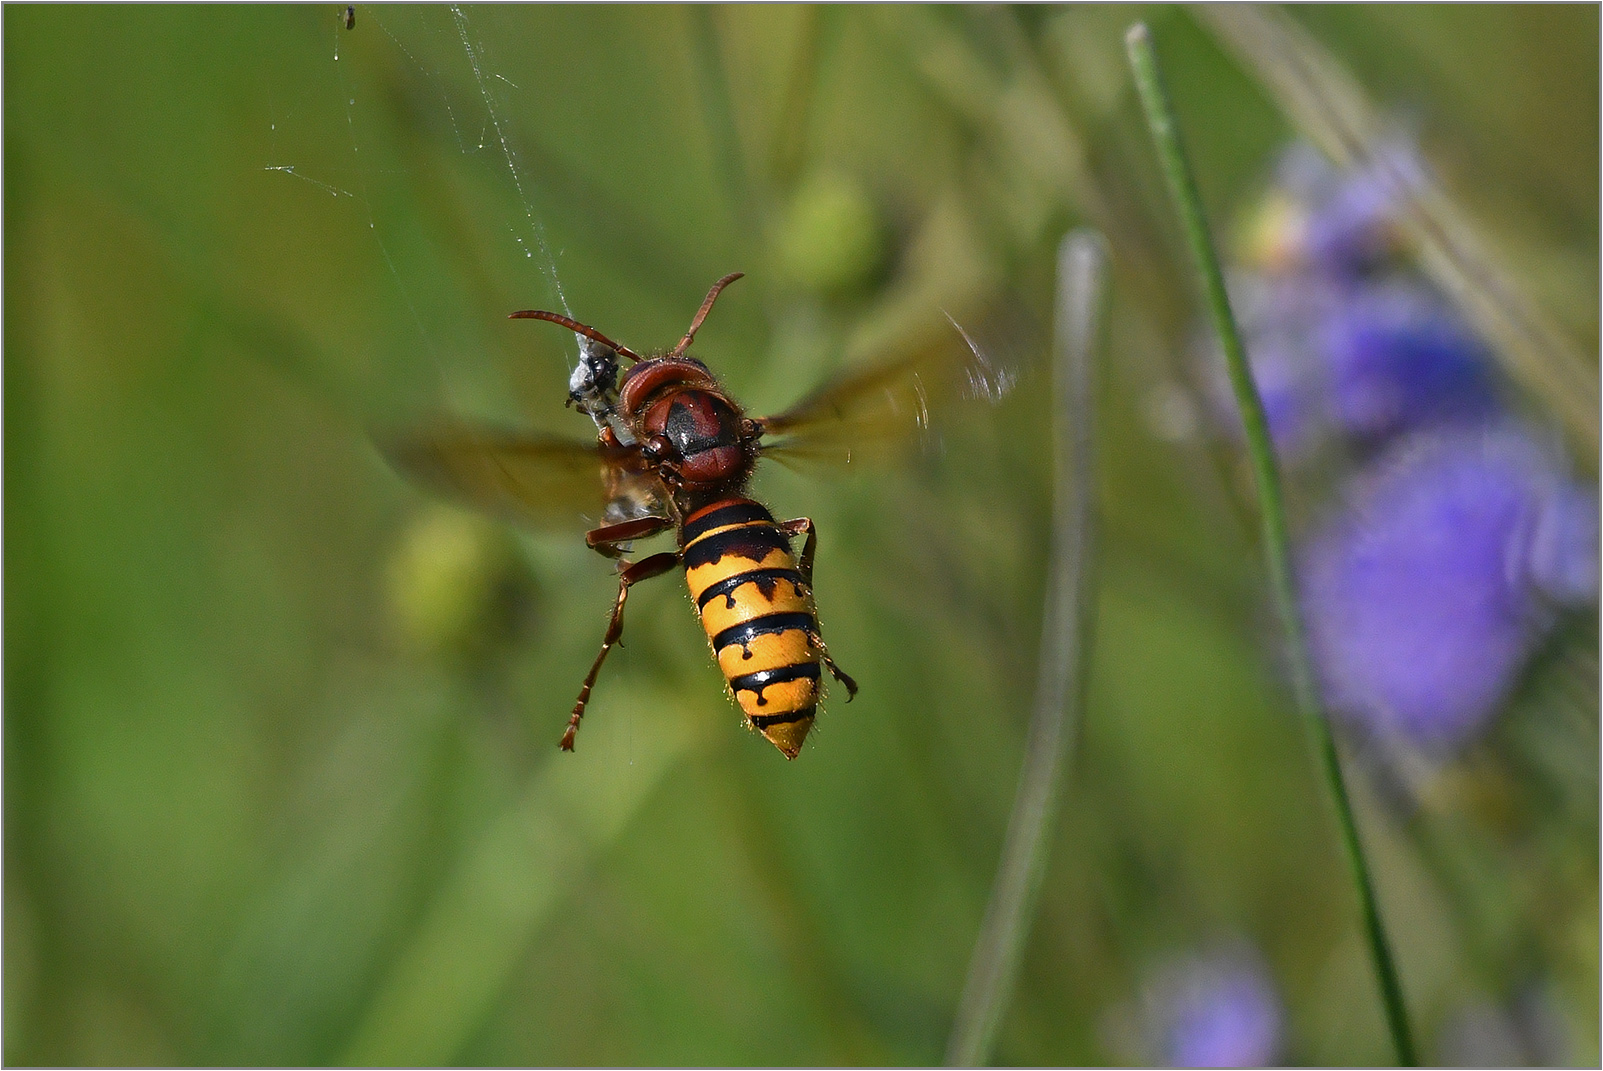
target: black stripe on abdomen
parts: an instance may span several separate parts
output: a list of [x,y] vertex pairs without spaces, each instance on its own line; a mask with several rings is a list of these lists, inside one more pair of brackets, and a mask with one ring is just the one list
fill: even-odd
[[820,675],[819,665],[815,660],[792,665],[778,667],[730,678],[729,683],[732,690],[754,692],[758,697],[757,702],[759,706],[766,705],[764,691],[768,685],[804,679],[818,680]]
[[726,529],[687,543],[683,556],[684,567],[689,570],[715,563],[726,555],[734,555],[759,563],[776,548],[790,553],[789,539],[772,521],[750,523],[740,527]]
[[783,712],[771,715],[754,715],[749,718],[752,725],[759,730],[764,730],[774,725],[790,723],[800,721],[814,717],[816,713],[816,705],[812,705],[790,712]]
[[765,615],[722,630],[713,639],[712,645],[716,653],[732,645],[748,646],[756,636],[798,630],[810,632],[814,631],[814,620],[811,614],[803,612],[790,612]]
[[717,528],[757,521],[772,523],[774,518],[765,507],[753,500],[736,500],[729,504],[716,507],[690,520],[685,524],[681,538],[682,543],[687,546],[706,533]]
[[772,598],[777,580],[789,581],[797,592],[801,593],[804,587],[802,578],[798,570],[787,568],[768,569],[756,569],[729,577],[708,586],[696,601],[698,610],[702,609],[716,597],[723,596],[727,598],[726,609],[732,609],[737,605],[733,592],[745,583],[756,583],[765,598]]

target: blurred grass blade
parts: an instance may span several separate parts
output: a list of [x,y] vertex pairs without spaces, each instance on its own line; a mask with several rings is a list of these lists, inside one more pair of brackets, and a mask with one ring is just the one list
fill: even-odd
[[1019,783],[998,870],[949,1041],[947,1063],[956,1066],[973,1066],[987,1061],[1011,992],[1049,857],[1051,832],[1064,777],[1077,738],[1084,692],[1084,675],[1091,635],[1094,465],[1094,358],[1103,314],[1107,267],[1106,242],[1093,230],[1071,232],[1059,248],[1058,303],[1053,373],[1053,512],[1052,553],[1043,618],[1036,697]]
[[522,800],[489,826],[466,854],[384,979],[340,1063],[359,1066],[440,1066],[455,1063],[461,1048],[482,1021],[525,955],[535,934],[547,923],[578,876],[615,839],[691,744],[688,718],[661,718],[661,734],[650,747],[636,750],[631,766],[598,771],[594,778],[570,756],[554,756],[535,775]]
[[1188,163],[1146,26],[1138,23],[1126,34],[1130,62],[1159,160],[1202,283],[1212,323],[1225,356],[1233,392],[1242,415],[1246,443],[1261,504],[1263,544],[1272,592],[1284,632],[1285,652],[1298,705],[1315,740],[1337,816],[1343,845],[1359,898],[1366,933],[1379,980],[1387,1020],[1400,1062],[1413,1067],[1417,1062],[1400,983],[1379,910],[1335,744],[1316,689],[1291,572],[1288,532],[1278,470],[1263,404],[1249,370],[1246,354],[1229,301],[1219,260],[1207,228],[1200,197]]
[[1292,124],[1341,167],[1372,169],[1388,187],[1427,271],[1493,346],[1512,377],[1553,410],[1589,456],[1599,448],[1599,385],[1596,365],[1498,268],[1487,241],[1465,212],[1427,175],[1402,177],[1375,148],[1387,121],[1347,70],[1289,17],[1268,7],[1232,4],[1197,7],[1201,20],[1259,81]]
[[708,135],[713,147],[716,166],[722,173],[733,210],[750,241],[760,241],[762,216],[758,201],[758,193],[747,168],[740,132],[736,122],[730,82],[714,8],[708,5],[695,5],[690,12],[690,33],[696,70],[696,84]]
[[[899,5],[874,8],[882,33],[899,47],[930,92],[970,130],[980,148],[979,158],[1013,177],[1011,213],[1015,220],[1032,215],[1020,201],[1039,201],[1034,216],[1044,219],[1054,209],[1070,203],[1093,222],[1109,219],[1108,208],[1089,162],[1086,135],[1074,127],[1070,114],[1058,104],[1056,94],[1015,14],[1003,8],[975,9],[968,28],[938,11],[918,5]],[[982,36],[992,36],[999,56],[991,59],[976,45]]]
[[840,14],[833,6],[807,5],[800,9],[795,60],[785,82],[772,144],[769,151],[769,170],[772,183],[784,196],[793,192],[799,174],[808,156],[809,138],[818,102],[821,78],[840,20]]

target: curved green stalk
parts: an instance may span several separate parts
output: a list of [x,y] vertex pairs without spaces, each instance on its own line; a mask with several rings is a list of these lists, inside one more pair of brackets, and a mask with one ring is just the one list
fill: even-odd
[[1104,239],[1094,231],[1080,230],[1065,237],[1059,251],[1057,323],[1053,369],[1053,498],[1052,551],[1043,618],[1037,689],[1024,759],[1000,863],[948,1043],[947,1064],[972,1067],[987,1061],[1013,988],[1050,852],[1050,838],[1063,781],[1078,734],[1091,629],[1092,597],[1094,458],[1094,361],[1104,302],[1107,257]]
[[1245,440],[1262,509],[1262,537],[1273,597],[1282,625],[1296,702],[1313,733],[1339,823],[1342,842],[1359,896],[1364,926],[1379,981],[1388,1025],[1401,1063],[1414,1067],[1417,1061],[1399,979],[1379,909],[1346,787],[1337,748],[1316,689],[1291,573],[1288,533],[1279,475],[1262,401],[1250,376],[1245,352],[1228,299],[1224,279],[1204,218],[1200,197],[1186,158],[1146,25],[1136,24],[1126,37],[1131,66],[1164,174],[1203,285],[1205,301],[1226,359],[1231,384],[1245,426]]

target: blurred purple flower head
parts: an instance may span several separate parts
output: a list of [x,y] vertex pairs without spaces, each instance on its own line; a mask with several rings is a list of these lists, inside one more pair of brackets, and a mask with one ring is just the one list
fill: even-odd
[[[1394,135],[1371,145],[1362,168],[1343,173],[1307,143],[1292,144],[1277,161],[1273,184],[1246,230],[1245,269],[1230,279],[1230,291],[1275,445],[1287,461],[1303,461],[1332,440],[1348,440],[1371,448],[1394,436],[1430,425],[1487,418],[1497,409],[1496,384],[1489,352],[1459,313],[1401,255],[1405,250],[1398,225],[1404,200],[1423,183],[1424,167],[1410,139]],[[1222,426],[1235,431],[1240,424],[1216,342],[1209,342],[1213,407]]]
[[1395,133],[1370,145],[1365,164],[1343,172],[1307,142],[1296,142],[1282,153],[1275,166],[1271,187],[1247,230],[1247,260],[1275,272],[1293,271],[1321,274],[1334,279],[1353,280],[1401,252],[1403,241],[1399,225],[1406,199],[1424,184],[1425,166],[1410,136]]
[[1487,351],[1454,310],[1431,290],[1417,283],[1379,283],[1356,289],[1321,325],[1318,346],[1331,375],[1328,401],[1336,424],[1353,436],[1371,440],[1442,419],[1481,417],[1493,411],[1494,399]]
[[[1339,309],[1339,295],[1330,287],[1298,277],[1240,274],[1230,279],[1230,295],[1242,327],[1253,377],[1264,405],[1271,435],[1279,451],[1297,455],[1307,450],[1330,430],[1327,382],[1328,363],[1320,347],[1318,327]],[[1214,412],[1221,425],[1240,433],[1240,418],[1217,341],[1209,335],[1208,352],[1213,388],[1210,394]]]
[[1575,485],[1565,485],[1555,489],[1543,504],[1531,535],[1529,568],[1533,582],[1550,597],[1561,603],[1578,604],[1595,597],[1599,583],[1599,555],[1600,517],[1598,496],[1594,490]]
[[[1241,275],[1232,279],[1231,295],[1243,325],[1249,359],[1276,446],[1283,456],[1297,460],[1334,435],[1369,443],[1433,423],[1481,418],[1495,411],[1496,398],[1487,350],[1447,303],[1422,283],[1395,281],[1349,285],[1314,276]],[[1215,345],[1213,401],[1219,420],[1231,428],[1240,423]]]
[[1333,711],[1377,736],[1440,750],[1465,741],[1483,727],[1510,691],[1534,646],[1551,623],[1555,603],[1579,603],[1595,597],[1598,579],[1598,498],[1595,490],[1570,481],[1557,457],[1515,428],[1423,434],[1399,445],[1360,486],[1345,510],[1307,543],[1302,558],[1303,608],[1314,661]]
[[1160,1061],[1178,1067],[1221,1067],[1264,1066],[1278,1061],[1282,1050],[1283,1010],[1279,995],[1261,960],[1248,949],[1232,947],[1172,962],[1160,970],[1148,994],[1149,1013],[1161,1045]]
[[1367,165],[1343,175],[1326,198],[1311,209],[1307,231],[1308,259],[1322,271],[1349,276],[1365,271],[1397,252],[1401,245],[1399,223],[1406,200],[1423,184],[1424,166],[1410,138],[1399,134],[1372,144]]

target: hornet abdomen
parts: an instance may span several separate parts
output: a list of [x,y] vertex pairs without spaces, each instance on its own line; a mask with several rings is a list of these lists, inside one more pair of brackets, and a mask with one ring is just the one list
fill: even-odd
[[823,656],[815,639],[819,631],[810,593],[785,533],[763,505],[743,497],[729,497],[693,512],[683,524],[683,562],[691,595],[731,692],[752,725],[791,759],[797,756],[816,716]]

